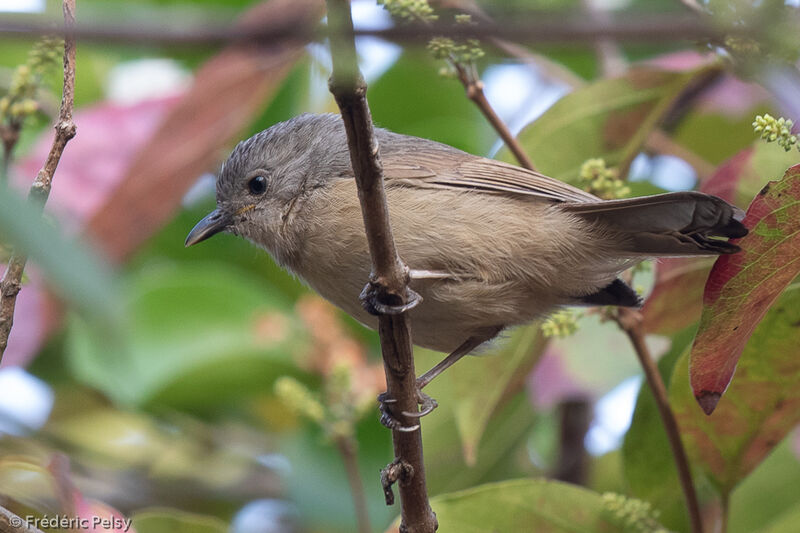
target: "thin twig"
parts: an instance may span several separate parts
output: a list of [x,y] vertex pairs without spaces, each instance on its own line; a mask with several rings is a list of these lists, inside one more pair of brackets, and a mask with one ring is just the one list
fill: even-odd
[[[412,42],[423,43],[436,36],[443,36],[459,39],[475,38],[480,39],[500,38],[523,43],[556,43],[570,45],[592,43],[603,39],[630,42],[720,41],[724,35],[748,35],[753,31],[743,27],[721,28],[713,26],[707,19],[689,15],[664,14],[640,15],[615,19],[601,23],[581,17],[556,16],[533,19],[498,20],[494,23],[483,23],[475,25],[423,24],[404,25],[381,29],[359,29],[354,32],[356,36],[373,36],[400,43]],[[256,28],[243,28],[230,25],[217,26],[207,25],[150,25],[104,24],[82,25],[71,30],[71,35],[82,41],[105,44],[114,43],[159,46],[167,45],[192,47],[203,46],[216,46],[231,43],[254,43],[307,40],[312,37],[322,41],[323,35],[305,21],[283,20],[269,26]],[[51,25],[35,22],[15,22],[5,21],[0,24],[0,38],[22,38],[41,35],[53,35]]]
[[349,484],[356,514],[357,524],[359,533],[369,533],[372,531],[370,523],[366,498],[363,485],[358,467],[356,450],[357,448],[357,442],[351,437],[338,437],[336,441],[337,448],[342,458]]
[[483,84],[481,80],[470,74],[466,68],[458,62],[453,63],[459,79],[464,87],[468,98],[473,101],[498,134],[517,160],[521,166],[531,170],[536,170],[533,163],[517,140],[502,120],[496,113],[486,98],[483,88]]
[[619,308],[617,313],[613,315],[615,320],[630,339],[644,372],[646,380],[654,396],[668,439],[674,459],[687,508],[692,533],[702,533],[703,529],[700,509],[687,456],[681,439],[680,432],[675,416],[669,404],[666,387],[645,343],[641,312],[627,308]]
[[[536,170],[531,160],[521,146],[518,141],[495,111],[485,96],[484,85],[477,72],[477,68],[473,60],[465,64],[451,53],[447,61],[455,71],[466,92],[467,97],[474,103],[489,122],[515,157],[521,166],[531,170]],[[458,5],[458,8],[467,13],[474,14],[485,23],[492,23],[491,19],[476,5]],[[433,26],[429,20],[418,19],[419,23],[425,26]]]
[[34,526],[27,523],[29,522],[1,506],[0,507],[0,532],[7,533],[43,533],[41,530]]
[[[42,212],[49,195],[54,174],[67,142],[76,134],[76,128],[72,118],[74,103],[75,75],[75,38],[68,32],[75,24],[75,0],[63,0],[63,12],[67,36],[64,43],[63,88],[61,105],[58,120],[55,126],[55,136],[51,149],[45,162],[34,181],[29,191],[28,199],[33,208]],[[6,349],[12,326],[17,294],[21,288],[21,282],[27,258],[23,252],[15,251],[10,258],[7,268],[0,283],[0,362]]]
[[[383,182],[383,173],[371,117],[366,98],[366,85],[358,69],[350,5],[347,0],[327,0],[329,24],[333,30],[330,37],[333,68],[330,83],[330,88],[341,111],[347,136],[351,162],[355,176],[372,263],[372,272],[365,292],[383,306],[401,309],[419,300],[408,289],[408,270],[399,257],[392,234]],[[378,330],[381,342],[388,396],[394,400],[393,409],[400,423],[409,428],[415,424],[401,413],[418,411],[417,390],[409,320],[403,311],[389,314],[380,313]],[[428,501],[423,458],[421,431],[419,427],[414,431],[392,431],[395,457],[402,465],[406,474],[398,482],[401,500],[401,529],[409,533],[433,533],[437,528],[437,521]]]

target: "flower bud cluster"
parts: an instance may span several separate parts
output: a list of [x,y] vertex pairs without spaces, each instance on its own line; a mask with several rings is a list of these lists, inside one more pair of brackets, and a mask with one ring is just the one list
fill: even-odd
[[777,119],[769,114],[756,116],[752,124],[756,133],[760,134],[760,138],[768,142],[775,142],[786,151],[789,151],[793,146],[797,145],[797,136],[792,133],[793,121],[782,117]]
[[583,189],[603,199],[608,200],[622,198],[630,194],[630,188],[619,177],[617,170],[607,168],[605,161],[602,159],[588,159],[581,167],[579,178],[579,182]]

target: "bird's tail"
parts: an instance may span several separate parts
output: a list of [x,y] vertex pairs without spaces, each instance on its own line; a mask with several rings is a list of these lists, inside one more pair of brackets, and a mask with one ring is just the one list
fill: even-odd
[[739,247],[721,238],[741,238],[749,232],[741,222],[744,217],[744,212],[717,197],[697,192],[678,192],[638,198],[586,203],[567,203],[558,205],[564,210],[585,219],[598,222],[606,226],[612,231],[622,234],[622,252],[628,252],[633,256],[676,256],[725,254],[739,252]]

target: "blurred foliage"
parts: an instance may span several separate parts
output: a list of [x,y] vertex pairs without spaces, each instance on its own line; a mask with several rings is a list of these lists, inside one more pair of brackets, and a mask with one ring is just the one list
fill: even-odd
[[[325,303],[253,245],[227,234],[185,250],[186,231],[213,207],[211,187],[196,186],[157,233],[111,272],[55,221],[65,209],[54,190],[54,209],[42,223],[14,192],[0,192],[0,234],[4,251],[12,244],[28,252],[59,299],[48,297],[35,316],[19,314],[16,327],[34,318],[46,324],[47,338],[30,369],[54,395],[52,412],[43,426],[15,419],[2,401],[15,392],[0,388],[0,438],[0,502],[20,515],[63,513],[63,494],[71,494],[87,512],[116,513],[132,518],[137,532],[348,532],[356,529],[348,478],[336,438],[353,440],[373,531],[384,531],[396,517],[399,508],[385,506],[377,471],[392,459],[391,441],[371,401],[384,388],[377,336]],[[642,388],[622,448],[589,459],[587,489],[535,478],[551,475],[561,442],[557,403],[575,397],[597,399],[637,372],[627,339],[596,312],[570,313],[516,330],[451,369],[429,387],[440,407],[422,421],[428,485],[442,531],[630,531],[689,530],[681,492],[652,394]],[[781,23],[756,54],[745,54],[747,43],[727,41],[730,57],[711,61],[678,41],[620,47],[631,68],[615,79],[603,79],[596,50],[590,46],[541,45],[534,51],[586,81],[523,128],[519,139],[541,171],[610,197],[664,192],[655,167],[633,182],[620,180],[637,154],[658,150],[645,142],[655,130],[717,170],[699,186],[745,208],[764,185],[798,162],[798,154],[757,140],[752,117],[780,114],[765,91],[734,76],[758,82],[757,64],[786,57],[794,38]],[[728,392],[711,418],[704,416],[689,393],[686,355],[697,328],[708,262],[680,258],[671,271],[656,265],[652,306],[644,310],[651,343],[684,431],[703,508],[712,516],[722,495],[729,499],[729,533],[782,533],[796,530],[800,465],[790,431],[796,423],[796,287],[790,286],[753,334]],[[498,137],[458,84],[438,75],[441,65],[421,44],[406,46],[369,85],[369,100],[375,123],[394,131],[430,138],[479,155],[490,155]],[[212,47],[79,43],[77,110],[107,102],[109,77],[131,61],[159,57],[192,74],[219,51]],[[220,24],[234,21],[257,0],[80,0],[80,23]],[[299,60],[254,117],[242,119],[242,139],[299,113],[336,110],[325,84],[328,68],[316,44]],[[584,13],[580,0],[486,0],[478,3],[492,17],[549,17]],[[43,112],[27,120],[16,151],[24,158],[40,135],[47,135],[57,96],[37,95]],[[16,66],[25,63],[32,41],[4,40],[0,60],[0,93],[4,93]],[[617,8],[618,14],[675,13],[684,8],[673,0],[634,0]],[[477,70],[518,61],[482,42],[483,57],[468,57]],[[180,138],[169,152],[139,154],[156,164],[184,154]],[[440,361],[442,354],[417,349],[417,367],[420,372]],[[762,1],[764,20],[774,21],[784,8]],[[564,85],[536,68],[534,78],[548,88]],[[43,19],[58,20],[61,2],[49,0]],[[470,3],[431,2],[447,14]],[[691,91],[712,75],[717,81],[698,95]],[[498,92],[512,102],[519,87],[510,86]],[[100,204],[113,200],[117,187],[107,187]],[[785,144],[797,134],[783,122]],[[18,176],[14,186],[26,185],[33,176]],[[513,113],[527,116],[529,100]],[[546,333],[574,333],[552,340]],[[58,181],[55,187],[86,187]],[[57,75],[43,85],[57,88]],[[123,150],[96,159],[122,157]],[[743,24],[758,19],[748,11]]]
[[[541,117],[520,132],[519,139],[525,149],[531,154],[538,169],[546,174],[571,183],[577,183],[583,163],[591,158],[602,158],[607,166],[620,166],[627,169],[648,135],[656,126],[694,77],[709,75],[706,69],[678,73],[643,68],[631,70],[622,78],[602,80],[572,92],[557,102]],[[502,158],[510,161],[508,152],[503,152]]]

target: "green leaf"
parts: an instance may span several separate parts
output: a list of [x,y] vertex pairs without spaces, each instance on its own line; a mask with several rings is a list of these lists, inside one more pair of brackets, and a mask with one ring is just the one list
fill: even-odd
[[132,515],[133,527],[137,533],[227,533],[228,525],[216,517],[191,513],[174,509],[155,508],[139,511]]
[[[790,435],[732,492],[729,510],[728,533],[750,533],[761,530],[768,524],[767,530],[771,533],[786,532],[795,532],[800,519],[800,503],[797,496],[797,487],[800,487],[800,462],[792,449],[792,436]],[[794,517],[793,528],[787,528],[790,523],[790,517]]]
[[583,488],[559,482],[536,479],[523,479],[483,485],[460,492],[439,496],[431,500],[431,506],[436,513],[439,524],[438,533],[483,533],[493,531],[534,531],[541,533],[649,532],[665,531],[652,521],[648,521],[645,529],[641,528],[645,520],[634,520],[598,494]]
[[724,398],[711,416],[704,415],[694,402],[689,384],[689,353],[684,354],[676,366],[672,378],[669,394],[688,452],[695,462],[701,465],[723,494],[727,494],[758,465],[800,420],[800,347],[800,290],[793,288],[784,293],[756,328],[744,350],[735,379],[731,384]]
[[214,409],[226,401],[239,401],[250,393],[263,392],[278,375],[298,373],[291,357],[306,347],[306,333],[286,301],[262,279],[243,274],[232,268],[207,263],[179,268],[151,268],[130,282],[124,298],[129,319],[120,343],[109,345],[102,331],[76,319],[70,327],[68,339],[69,362],[78,378],[104,392],[115,401],[128,405],[149,404],[199,410]]
[[441,65],[425,52],[406,51],[391,68],[369,87],[368,94],[372,115],[376,124],[402,134],[415,135],[447,144],[474,154],[483,154],[488,151],[496,135],[476,106],[465,97],[463,88],[458,81],[440,76],[437,71]]
[[[755,136],[752,125],[753,118],[758,114],[773,111],[760,104],[749,110],[736,115],[705,111],[701,106],[694,106],[677,125],[672,136],[673,140],[682,146],[690,149],[697,155],[714,165],[722,164],[728,158],[751,145]],[[784,152],[777,146],[772,147]],[[759,144],[767,144],[759,140]],[[747,198],[748,202],[752,195]]]
[[[542,353],[545,344],[537,325],[516,329],[505,343],[492,345],[485,356],[468,358],[459,362],[431,384],[429,392],[439,403],[451,406],[461,440],[463,455],[468,465],[476,464],[478,447],[487,423],[501,400],[510,388],[520,388],[523,376],[528,373]],[[418,349],[414,355],[419,374],[442,359],[442,354]]]
[[497,406],[488,423],[474,455],[476,461],[468,464],[462,454],[453,451],[463,446],[454,413],[455,404],[440,402],[440,407],[423,420],[423,441],[426,463],[434,466],[426,470],[429,494],[433,495],[465,489],[481,483],[517,478],[522,475],[537,475],[541,473],[531,462],[528,447],[529,439],[537,417],[524,389]]
[[743,223],[751,232],[736,242],[743,248],[740,253],[720,256],[713,267],[705,287],[703,312],[690,359],[691,386],[694,394],[706,414],[711,413],[731,380],[738,360],[754,329],[781,292],[800,272],[800,182],[800,164],[787,170],[782,180],[768,183],[751,203]]
[[[646,68],[635,68],[620,78],[601,80],[582,87],[561,99],[538,119],[523,129],[518,138],[540,171],[550,176],[569,182],[577,178],[582,163],[590,158],[603,158],[608,166],[626,165],[639,152],[646,137],[691,81],[700,76],[710,75],[716,67],[708,67],[687,73],[675,73]],[[505,150],[500,158],[510,162],[510,154]]]
[[[293,471],[283,479],[287,497],[296,507],[308,531],[316,531],[330,533],[350,533],[357,530],[352,498],[342,458],[335,445],[325,439],[320,428],[307,424],[302,430],[284,434],[280,438],[280,452],[288,461]],[[357,458],[359,469],[365,488],[365,495],[371,521],[374,525],[387,523],[397,512],[397,507],[387,507],[379,482],[379,472],[392,458],[391,440],[388,430],[378,423],[377,407],[358,424],[356,437],[358,444]]]
[[790,511],[781,515],[778,520],[775,521],[766,528],[759,530],[759,533],[796,533],[798,526],[800,523],[800,504]]

